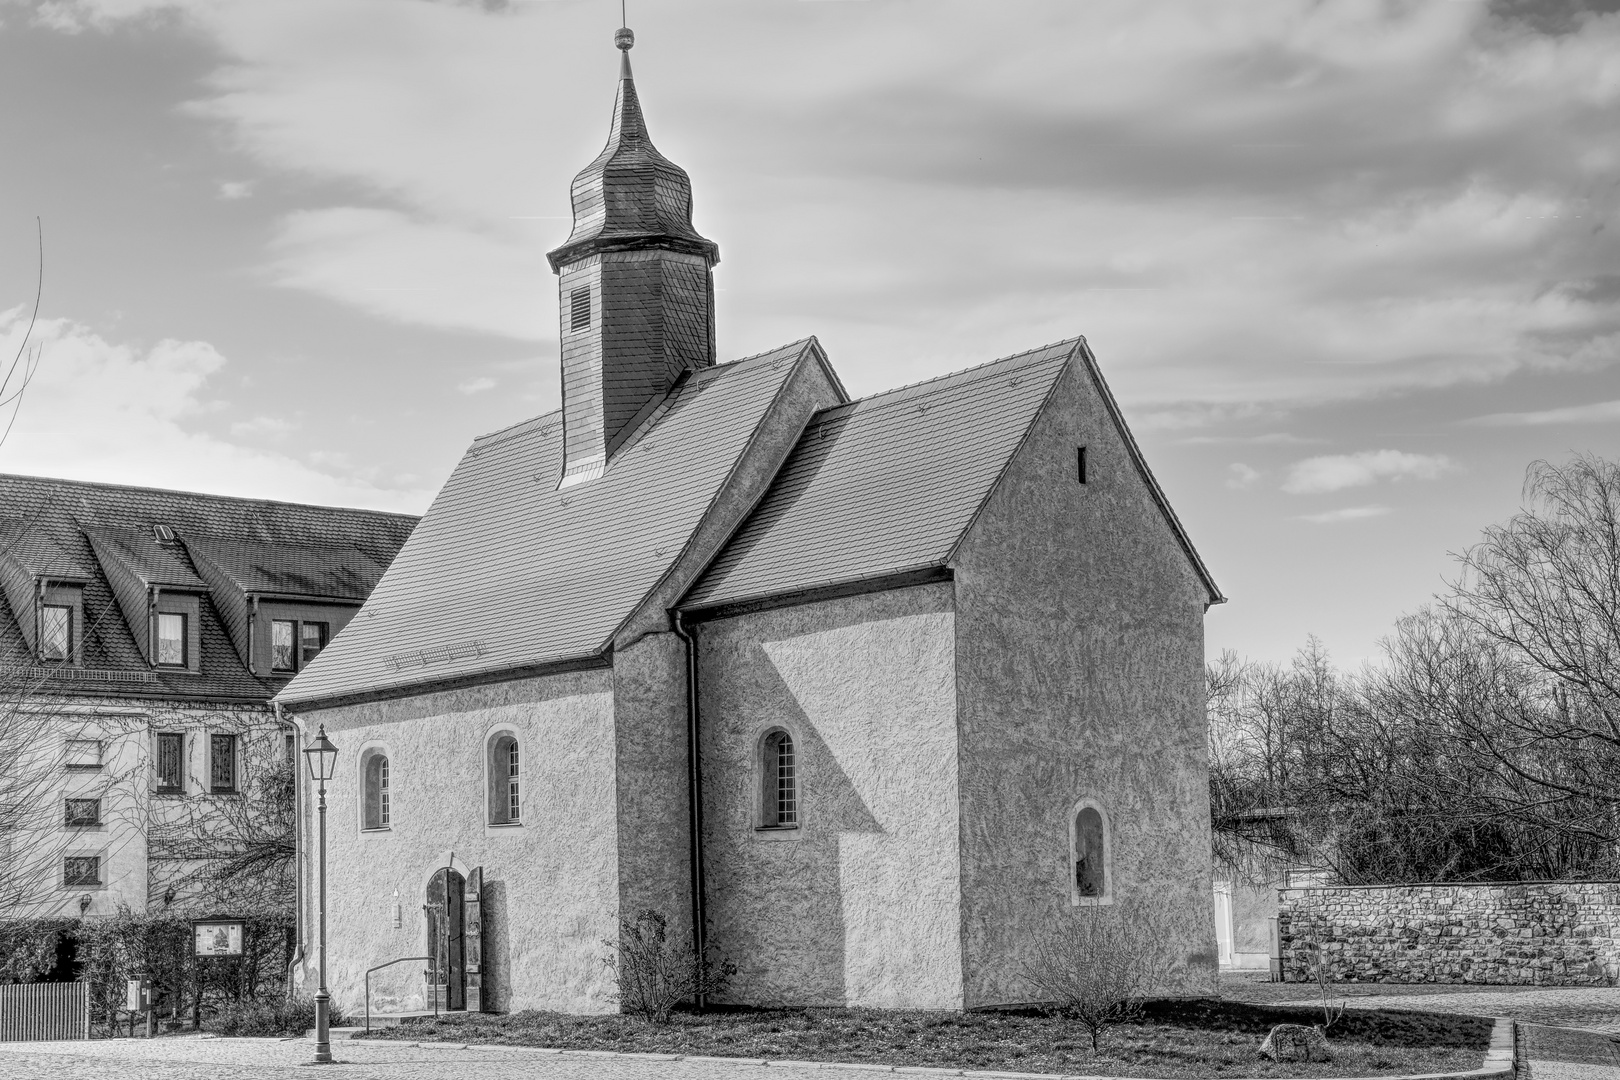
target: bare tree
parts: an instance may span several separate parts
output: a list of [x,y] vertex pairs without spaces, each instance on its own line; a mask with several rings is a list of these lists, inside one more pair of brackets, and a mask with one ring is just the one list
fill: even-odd
[[[1445,602],[1446,612],[1500,651],[1502,665],[1527,687],[1529,701],[1468,721],[1468,729],[1502,770],[1550,795],[1620,806],[1620,464],[1579,454],[1561,466],[1538,460],[1526,472],[1525,495],[1528,506],[1505,524],[1487,529],[1483,540],[1459,556],[1464,571]],[[1616,840],[1611,827],[1602,830],[1604,840]]]
[[1067,913],[1039,945],[1020,973],[1026,983],[1047,1008],[1079,1023],[1088,1032],[1093,1052],[1097,1051],[1108,1028],[1133,1020],[1140,1014],[1145,997],[1162,985],[1168,973],[1156,918],[1127,917],[1118,909],[1089,906]]

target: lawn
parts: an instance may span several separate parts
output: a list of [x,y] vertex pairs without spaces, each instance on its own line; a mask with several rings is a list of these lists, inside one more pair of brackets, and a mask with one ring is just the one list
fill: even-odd
[[831,1008],[728,1010],[678,1014],[662,1026],[619,1015],[588,1017],[530,1011],[504,1016],[468,1014],[410,1020],[396,1028],[375,1030],[371,1037],[382,1038],[786,1060],[842,1061],[1005,1071],[1175,1078],[1230,1077],[1332,1077],[1464,1071],[1480,1067],[1492,1026],[1486,1019],[1411,1012],[1359,1010],[1346,1014],[1328,1034],[1335,1058],[1332,1063],[1271,1062],[1258,1056],[1258,1047],[1274,1023],[1320,1023],[1320,1010],[1268,1006],[1214,999],[1150,1001],[1139,1021],[1111,1029],[1094,1055],[1084,1030],[1072,1022],[1026,1010],[962,1013]]

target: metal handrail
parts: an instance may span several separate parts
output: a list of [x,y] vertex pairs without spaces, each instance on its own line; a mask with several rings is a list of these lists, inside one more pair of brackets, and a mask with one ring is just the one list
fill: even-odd
[[373,972],[389,967],[399,963],[414,961],[428,961],[434,963],[436,969],[436,958],[427,956],[409,956],[392,960],[368,969],[365,974],[365,1032],[370,1033],[370,979]]

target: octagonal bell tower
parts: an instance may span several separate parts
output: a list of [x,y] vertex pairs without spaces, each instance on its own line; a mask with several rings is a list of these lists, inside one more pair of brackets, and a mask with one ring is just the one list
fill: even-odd
[[685,171],[662,156],[650,142],[627,56],[634,39],[627,27],[616,32],[615,43],[622,52],[619,84],[607,145],[572,182],[573,230],[565,243],[547,255],[559,282],[565,457],[560,487],[589,480],[601,474],[615,451],[686,371],[714,364],[715,330],[712,267],[719,262],[718,245],[698,234],[691,222],[691,183]]

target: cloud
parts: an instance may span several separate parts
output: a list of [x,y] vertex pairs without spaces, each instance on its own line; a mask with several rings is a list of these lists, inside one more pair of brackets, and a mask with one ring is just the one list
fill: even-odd
[[230,428],[231,435],[237,438],[259,436],[277,438],[283,438],[297,428],[296,424],[281,418],[268,416],[259,416],[248,420],[233,422]]
[[1226,481],[1226,487],[1234,489],[1243,489],[1251,486],[1259,480],[1262,474],[1257,470],[1243,463],[1233,463],[1228,465],[1228,477]]
[[[369,481],[360,469],[346,473],[281,454],[245,448],[197,429],[197,423],[215,411],[207,387],[228,366],[225,358],[207,342],[164,340],[146,348],[109,341],[84,325],[60,318],[40,321],[33,333],[42,361],[27,391],[15,426],[0,450],[0,470],[34,475],[388,509],[420,509],[430,492],[385,487]],[[18,308],[0,312],[0,354],[11,355],[18,347],[27,324],[26,312]],[[278,422],[263,417],[242,426],[270,430]]]
[[1370,485],[1382,479],[1397,481],[1410,478],[1434,479],[1458,468],[1451,460],[1442,455],[1424,455],[1391,450],[1376,450],[1344,455],[1325,455],[1302,460],[1291,467],[1281,489],[1291,494],[1317,494]]
[[493,389],[497,384],[495,379],[487,377],[477,377],[457,384],[456,389],[463,394],[470,395]]
[[251,197],[254,186],[252,182],[234,181],[226,181],[219,184],[219,198],[228,201],[235,201]]
[[1346,521],[1357,520],[1386,515],[1391,512],[1389,507],[1378,505],[1366,505],[1300,516],[1302,520],[1317,524],[1331,524]]
[[[1620,330],[1620,301],[1593,270],[1620,262],[1620,209],[1608,179],[1620,165],[1620,17],[1525,19],[1526,4],[1387,4],[1342,0],[1260,0],[1236,7],[1160,0],[938,5],[924,23],[898,5],[759,5],[742,18],[733,6],[694,2],[677,19],[650,10],[637,60],[658,145],[694,173],[699,224],[727,250],[721,316],[731,356],[815,331],[883,361],[852,376],[865,391],[1085,331],[1125,399],[1149,408],[1142,429],[1197,426],[1258,402],[1326,402],[1616,361],[1588,345]],[[580,48],[598,28],[582,5],[372,4],[349,0],[293,5],[227,0],[81,0],[53,5],[67,26],[104,26],[169,9],[215,45],[223,59],[191,108],[269,172],[321,178],[367,193],[359,204],[304,211],[283,221],[272,255],[274,279],[390,321],[549,342],[543,249],[559,241],[569,178],[601,145],[612,87],[610,50]],[[762,33],[805,44],[785,51],[752,48]]]
[[1461,422],[1467,426],[1536,426],[1620,421],[1620,399],[1603,402],[1536,411],[1499,413],[1476,417]]
[[284,218],[272,244],[273,261],[269,272],[277,284],[313,292],[391,320],[445,329],[472,330],[528,341],[555,338],[538,298],[554,287],[542,251],[511,239],[415,218],[398,211],[347,207],[293,213]]

